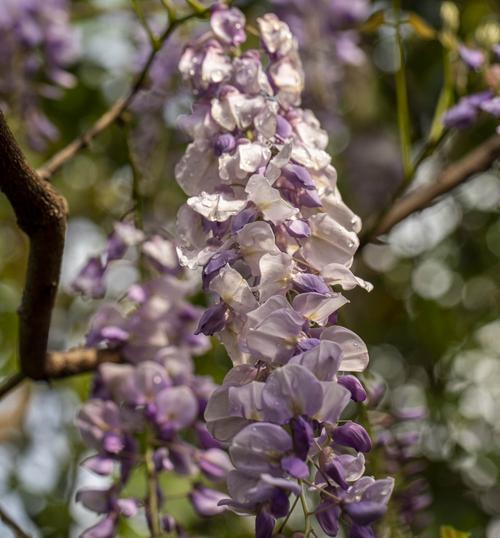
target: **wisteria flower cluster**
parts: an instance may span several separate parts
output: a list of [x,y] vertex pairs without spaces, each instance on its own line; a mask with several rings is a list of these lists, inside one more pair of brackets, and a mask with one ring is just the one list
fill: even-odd
[[[186,277],[178,266],[178,261],[171,243],[157,236],[146,240],[143,234],[128,223],[118,223],[108,242],[106,259],[114,259],[123,253],[133,239],[142,241],[142,250],[150,255],[154,247],[162,252],[163,271],[154,279],[132,286],[126,301],[103,305],[93,318],[87,340],[89,346],[116,350],[124,363],[119,364],[107,363],[101,365],[94,379],[91,399],[83,405],[77,418],[77,424],[85,443],[97,453],[85,460],[82,465],[97,474],[114,477],[113,485],[107,490],[84,489],[77,492],[77,500],[89,509],[103,516],[97,524],[83,533],[83,538],[106,538],[115,536],[120,517],[133,517],[143,506],[150,529],[155,529],[153,518],[157,517],[164,531],[182,534],[183,530],[173,516],[163,510],[164,495],[158,481],[162,474],[171,472],[189,476],[192,487],[188,497],[199,516],[211,516],[222,512],[225,508],[217,504],[226,495],[207,485],[207,480],[216,483],[224,479],[232,466],[227,454],[207,430],[203,420],[203,414],[209,397],[215,388],[211,378],[194,375],[192,355],[206,352],[210,344],[205,336],[193,334],[202,312],[187,301],[186,297],[195,291],[194,280]],[[142,468],[146,469],[151,486],[142,499],[128,497],[122,493],[134,471]],[[148,259],[158,269],[158,255]],[[189,431],[192,442],[185,440]],[[87,266],[95,266],[95,258]]]
[[359,26],[370,16],[371,6],[370,0],[317,0],[312,10],[310,3],[305,0],[273,0],[272,4],[278,16],[288,24],[298,42],[303,55],[303,63],[308,83],[303,97],[304,101],[312,106],[323,124],[330,130],[339,133],[344,129],[339,104],[348,89],[346,82],[348,69],[362,66],[366,60],[366,56],[360,45],[361,41]]
[[47,142],[55,139],[58,133],[56,128],[45,115],[40,104],[41,97],[53,99],[59,97],[62,89],[72,87],[75,81],[73,75],[66,70],[77,54],[77,40],[69,22],[68,7],[66,0],[3,0],[0,4],[0,67],[2,74],[0,81],[0,103],[15,110],[25,121],[30,144],[37,150],[43,150]]
[[[211,16],[211,31],[187,46],[179,66],[197,98],[191,115],[180,122],[193,139],[176,169],[176,180],[190,197],[178,213],[179,256],[182,264],[201,268],[203,285],[216,299],[199,320],[198,332],[208,335],[216,334],[225,346],[234,364],[221,386],[210,397],[205,414],[209,430],[216,439],[227,444],[234,468],[228,475],[229,499],[223,502],[239,513],[256,514],[256,537],[272,537],[277,519],[289,515],[291,494],[303,497],[307,490],[318,493],[319,502],[312,511],[326,534],[336,537],[342,517],[352,537],[374,536],[371,525],[383,516],[393,487],[392,477],[379,480],[364,475],[365,455],[371,448],[371,440],[361,424],[341,418],[350,401],[363,402],[367,393],[354,373],[363,371],[369,362],[366,346],[355,333],[337,324],[337,311],[348,301],[339,290],[360,286],[368,290],[372,287],[349,271],[359,242],[360,219],[344,204],[336,184],[336,174],[326,150],[328,138],[311,111],[300,108],[304,79],[296,41],[288,26],[271,13],[257,19],[262,49],[241,50],[245,37],[245,18],[238,9],[217,6]],[[305,533],[310,533],[308,512]]]

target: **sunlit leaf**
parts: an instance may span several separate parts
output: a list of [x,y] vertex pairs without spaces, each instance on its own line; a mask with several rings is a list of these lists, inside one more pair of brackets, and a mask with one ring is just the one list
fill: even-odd
[[385,22],[385,14],[384,10],[380,10],[375,12],[361,25],[360,30],[363,32],[374,32],[380,28]]
[[408,22],[419,37],[423,39],[430,40],[435,39],[437,34],[435,29],[430,26],[424,19],[415,13],[411,12],[408,16]]
[[459,531],[450,526],[441,526],[440,531],[440,538],[470,538],[470,533],[461,531]]

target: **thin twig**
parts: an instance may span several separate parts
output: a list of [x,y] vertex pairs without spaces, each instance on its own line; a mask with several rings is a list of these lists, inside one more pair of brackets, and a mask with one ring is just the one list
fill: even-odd
[[360,238],[361,246],[388,232],[397,224],[413,213],[429,206],[440,196],[452,190],[469,179],[474,175],[489,169],[500,156],[500,135],[494,135],[464,157],[450,165],[441,172],[436,180],[421,187],[398,199],[385,214],[384,218],[380,221],[376,228]]
[[12,518],[0,507],[0,519],[6,526],[10,528],[16,538],[30,538],[28,534],[26,534]]
[[182,24],[194,18],[202,18],[210,12],[207,8],[202,11],[198,11],[176,19],[170,20],[167,27],[158,39],[159,46],[152,49],[142,69],[134,81],[126,96],[120,98],[84,133],[58,152],[51,158],[38,170],[38,174],[45,179],[48,180],[69,160],[79,151],[89,145],[92,140],[117,120],[128,109],[135,97],[146,81],[149,71],[155,59],[158,52],[174,31]]

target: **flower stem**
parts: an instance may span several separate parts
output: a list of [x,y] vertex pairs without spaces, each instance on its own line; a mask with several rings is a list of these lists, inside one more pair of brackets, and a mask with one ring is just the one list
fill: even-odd
[[145,31],[147,35],[153,50],[157,50],[159,46],[159,41],[155,36],[144,14],[138,4],[137,0],[131,0],[132,7]]
[[147,447],[145,455],[147,485],[147,497],[148,523],[151,534],[151,538],[160,538],[162,533],[161,531],[159,507],[159,501],[157,491],[157,479],[153,456],[153,448]]
[[300,499],[300,496],[297,496],[289,511],[279,528],[279,533],[282,533],[285,528],[287,523],[297,504]]
[[392,0],[393,9],[395,20],[395,25],[397,52],[399,57],[399,67],[395,74],[396,94],[399,133],[403,166],[405,183],[410,180],[413,170],[411,158],[410,122],[405,67],[405,61],[401,31],[401,20],[400,22],[401,9],[400,0]]
[[195,12],[200,14],[204,13],[208,10],[207,9],[202,3],[197,0],[186,0],[186,2]]
[[306,498],[304,492],[303,488],[300,495],[300,500],[304,514],[305,520],[304,536],[307,538],[310,534],[312,529],[311,528],[310,513],[307,504]]

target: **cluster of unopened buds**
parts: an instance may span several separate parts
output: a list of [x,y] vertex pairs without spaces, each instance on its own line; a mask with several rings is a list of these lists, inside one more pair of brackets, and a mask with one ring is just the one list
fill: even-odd
[[500,118],[500,44],[496,44],[489,51],[460,45],[458,50],[460,60],[471,73],[483,73],[486,89],[466,95],[460,98],[457,104],[448,110],[443,117],[443,123],[448,128],[465,128],[474,124],[481,114],[498,119]]
[[[342,520],[352,538],[374,536],[372,525],[385,514],[394,479],[365,476],[365,454],[371,450],[371,439],[362,425],[343,417],[355,415],[355,408],[367,395],[355,373],[364,371],[369,360],[366,346],[355,333],[337,324],[337,311],[349,301],[340,292],[359,286],[369,290],[371,286],[350,272],[361,226],[359,218],[344,204],[336,184],[336,173],[325,150],[329,140],[311,111],[300,109],[304,78],[296,42],[287,25],[271,13],[257,19],[261,49],[241,50],[246,39],[244,15],[238,9],[216,6],[211,17],[211,30],[186,47],[179,66],[197,98],[191,115],[180,122],[193,139],[176,169],[176,179],[189,198],[178,214],[177,235],[180,263],[201,269],[204,288],[215,298],[199,322],[198,333],[218,336],[235,364],[210,398],[204,415],[212,437],[227,445],[234,468],[227,477],[229,498],[220,503],[240,514],[256,514],[256,537],[267,538],[281,532],[292,509],[291,496],[300,498],[305,514],[304,535],[313,533],[311,517],[315,517],[327,535],[336,537]],[[314,498],[315,506],[306,509],[308,496]]]
[[[227,454],[208,432],[203,421],[203,414],[209,397],[215,388],[210,378],[194,375],[192,356],[207,352],[210,344],[205,336],[193,334],[202,312],[187,301],[187,297],[196,291],[196,282],[180,269],[172,243],[157,235],[147,239],[143,233],[129,223],[118,223],[102,256],[91,259],[76,280],[76,287],[81,291],[104,293],[103,275],[105,267],[113,260],[123,257],[130,247],[141,248],[144,264],[157,273],[155,278],[131,287],[125,300],[103,305],[93,318],[87,340],[89,346],[114,350],[120,355],[122,364],[105,363],[101,365],[94,379],[90,400],[84,404],[77,418],[77,425],[86,444],[97,453],[81,463],[86,469],[113,479],[110,489],[81,489],[76,499],[89,509],[103,516],[98,523],[83,533],[83,538],[108,538],[116,535],[120,517],[133,517],[143,509],[150,528],[154,529],[154,517],[163,531],[183,535],[183,530],[172,514],[163,511],[165,497],[159,483],[161,475],[175,473],[188,476],[191,489],[186,495],[199,516],[212,516],[225,510],[217,504],[226,494],[207,486],[207,482],[220,483],[232,467]],[[140,498],[131,498],[121,493],[135,473],[146,469],[152,487]]]

